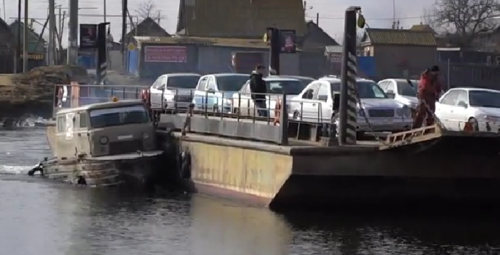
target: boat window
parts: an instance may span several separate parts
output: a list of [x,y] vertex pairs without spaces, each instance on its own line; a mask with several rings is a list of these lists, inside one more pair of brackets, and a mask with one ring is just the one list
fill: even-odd
[[65,131],[66,125],[66,117],[64,116],[61,116],[57,117],[57,131],[60,132],[65,132],[66,130]]
[[79,114],[80,122],[79,127],[82,128],[86,128],[88,123],[87,122],[87,114],[86,112],[82,112]]
[[148,123],[149,119],[148,113],[143,105],[133,105],[135,106],[118,107],[102,109],[96,109],[90,111],[90,123],[92,128],[98,128],[114,126],[123,125],[133,124]]

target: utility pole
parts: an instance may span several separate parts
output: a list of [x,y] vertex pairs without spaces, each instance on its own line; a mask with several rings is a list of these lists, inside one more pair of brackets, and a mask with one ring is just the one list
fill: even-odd
[[124,69],[126,66],[126,56],[125,52],[126,46],[125,46],[127,42],[125,40],[125,36],[127,32],[127,22],[128,4],[128,0],[122,0],[122,37],[121,35],[122,41],[121,45],[122,57],[122,64]]
[[22,4],[21,0],[18,0],[18,15],[17,20],[18,24],[17,31],[17,41],[14,59],[14,73],[16,73],[18,72],[19,64],[19,59],[21,52],[20,43],[21,45],[21,23],[20,25],[21,19],[21,14]]
[[79,9],[78,4],[79,0],[69,0],[69,29],[68,38],[67,61],[67,65],[77,65],[78,47],[78,13]]
[[55,61],[54,62],[55,56],[54,57],[55,50],[54,52],[55,46],[55,30],[56,26],[55,13],[55,0],[49,0],[49,34],[48,55],[48,65],[54,65]]
[[23,40],[23,71],[25,74],[28,70],[28,26],[28,10],[29,12],[28,4],[29,0],[25,0],[24,3],[24,24],[23,29],[24,27]]

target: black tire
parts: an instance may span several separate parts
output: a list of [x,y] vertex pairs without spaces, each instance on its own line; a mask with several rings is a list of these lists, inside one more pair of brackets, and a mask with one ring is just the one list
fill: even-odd
[[356,132],[356,134],[357,140],[361,140],[361,138],[365,138],[365,132],[361,131],[360,131]]
[[233,110],[233,114],[238,115],[239,113],[239,109],[238,108],[234,108]]
[[300,113],[298,111],[294,111],[292,119],[293,118],[295,120],[299,120],[300,118]]
[[479,124],[477,120],[475,118],[471,117],[472,118],[469,118],[468,122],[472,124],[473,128],[473,131],[477,132],[478,130],[479,132]]

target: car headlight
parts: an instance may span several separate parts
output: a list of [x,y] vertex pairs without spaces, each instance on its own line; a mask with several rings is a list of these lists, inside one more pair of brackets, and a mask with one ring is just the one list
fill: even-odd
[[109,141],[108,137],[104,136],[101,136],[99,140],[100,144],[102,145],[106,145]]
[[414,102],[410,102],[409,105],[410,108],[413,109],[417,109],[418,105],[418,103]]
[[500,122],[500,118],[499,116],[485,115],[484,114],[484,119],[488,121],[499,122]]
[[143,139],[146,140],[149,138],[149,134],[147,133],[143,133]]
[[396,112],[398,116],[409,117],[411,116],[411,109],[407,106],[402,107],[404,108],[398,109],[397,108]]

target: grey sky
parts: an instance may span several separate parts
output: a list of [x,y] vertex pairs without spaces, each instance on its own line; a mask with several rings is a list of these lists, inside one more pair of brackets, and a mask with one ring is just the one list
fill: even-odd
[[[364,13],[368,23],[372,27],[390,27],[392,22],[393,12],[392,4],[394,0],[307,0],[307,6],[312,7],[307,13],[307,19],[316,19],[316,13],[320,13],[320,26],[334,38],[341,37],[343,26],[343,14],[345,9],[351,5],[357,5],[362,7]],[[395,0],[396,4],[396,17],[400,19],[402,26],[407,27],[421,22],[421,17],[423,9],[432,5],[436,0],[421,0],[417,1],[403,0]],[[174,32],[177,19],[177,13],[179,4],[179,0],[156,0],[158,10],[160,10],[164,18],[160,24],[169,32]],[[39,18],[44,18],[47,14],[47,0],[30,0],[29,13],[32,17]],[[103,0],[80,0],[80,7],[94,7],[99,9],[91,10],[81,10],[80,13],[102,15],[103,13]],[[110,15],[120,15],[121,0],[107,0],[107,13]],[[7,23],[14,21],[9,18],[17,15],[17,1],[10,0],[6,0],[6,5]],[[112,33],[116,40],[121,35],[121,19],[116,17],[112,18],[107,18],[111,23],[112,29]],[[102,17],[80,17],[80,23],[96,23],[102,20]],[[145,0],[129,0],[129,8],[133,16],[138,5]],[[64,7],[68,6],[66,0],[56,0],[57,4],[62,4]],[[41,26],[36,24],[35,29],[40,31]],[[3,18],[3,9],[0,14]],[[38,22],[44,23],[43,19]]]

